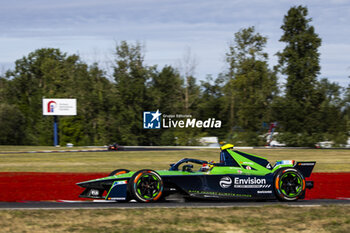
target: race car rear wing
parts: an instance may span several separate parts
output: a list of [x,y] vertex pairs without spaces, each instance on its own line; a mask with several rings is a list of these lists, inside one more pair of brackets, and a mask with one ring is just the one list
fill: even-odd
[[294,168],[300,171],[304,177],[310,177],[311,174],[314,167],[316,163],[316,161],[309,161],[305,162],[296,162],[296,165],[295,163]]

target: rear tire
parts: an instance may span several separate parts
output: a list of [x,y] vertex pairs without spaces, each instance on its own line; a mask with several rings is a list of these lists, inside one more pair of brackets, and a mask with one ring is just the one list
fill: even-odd
[[110,176],[122,174],[129,173],[130,171],[131,170],[123,169],[117,169],[113,171],[108,175]]
[[302,198],[305,192],[305,180],[301,173],[297,170],[293,168],[285,168],[278,171],[277,172],[275,176],[274,183],[274,188],[276,196],[280,201],[295,201],[299,199],[300,198]]
[[146,202],[154,202],[161,199],[161,198],[163,191],[163,182],[161,176],[156,172],[152,170],[150,170],[144,169],[146,170],[141,170],[135,173],[131,178],[129,182],[129,190],[132,199],[133,197],[136,201],[145,203]]

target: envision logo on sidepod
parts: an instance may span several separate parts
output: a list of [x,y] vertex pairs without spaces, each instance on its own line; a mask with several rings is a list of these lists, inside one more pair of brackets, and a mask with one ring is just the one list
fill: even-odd
[[222,188],[228,188],[230,187],[232,183],[232,179],[230,177],[226,176],[221,178],[219,183]]

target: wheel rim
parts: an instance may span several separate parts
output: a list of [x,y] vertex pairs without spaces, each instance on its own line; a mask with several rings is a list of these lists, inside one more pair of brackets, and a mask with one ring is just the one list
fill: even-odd
[[303,179],[297,174],[293,172],[287,172],[283,174],[282,175],[279,182],[279,186],[281,191],[284,196],[291,198],[297,197],[301,194],[303,186]]
[[135,185],[136,194],[141,198],[147,201],[156,200],[160,196],[162,189],[162,182],[159,176],[156,175],[151,173],[144,173],[146,174],[142,174],[136,182]]

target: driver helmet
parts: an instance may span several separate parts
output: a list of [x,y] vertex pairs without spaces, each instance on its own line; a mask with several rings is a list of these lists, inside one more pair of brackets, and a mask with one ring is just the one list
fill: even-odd
[[201,168],[200,169],[201,172],[206,172],[210,170],[210,164],[204,163],[203,163]]

